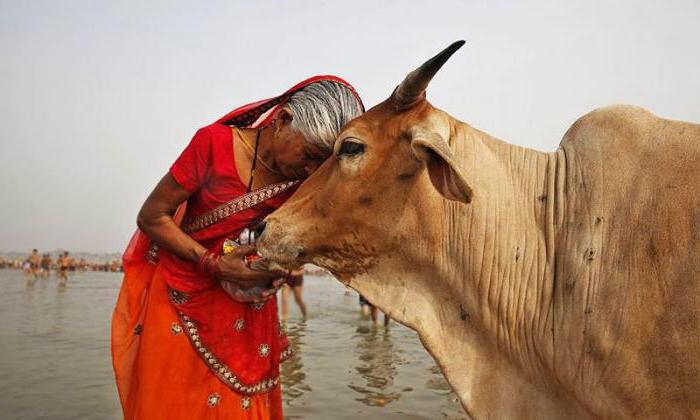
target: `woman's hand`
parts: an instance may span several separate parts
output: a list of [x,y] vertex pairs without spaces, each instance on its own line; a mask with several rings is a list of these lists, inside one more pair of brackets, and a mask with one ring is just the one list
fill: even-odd
[[253,270],[244,262],[244,257],[248,255],[255,254],[256,250],[255,245],[246,245],[237,247],[233,252],[220,256],[215,274],[215,278],[223,283],[230,282],[234,283],[240,288],[246,289],[256,287],[267,289],[269,288],[273,280],[286,277],[286,272],[279,270]]
[[220,284],[222,288],[230,297],[239,302],[264,302],[274,297],[279,288],[286,282],[286,278],[280,278],[273,281],[269,289],[256,288],[250,289],[241,289],[236,283],[230,282],[221,282]]

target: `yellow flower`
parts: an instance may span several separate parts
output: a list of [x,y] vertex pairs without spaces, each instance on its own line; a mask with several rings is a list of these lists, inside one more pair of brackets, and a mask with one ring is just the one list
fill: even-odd
[[236,249],[237,245],[233,240],[227,239],[223,244],[223,254],[227,254],[232,252]]

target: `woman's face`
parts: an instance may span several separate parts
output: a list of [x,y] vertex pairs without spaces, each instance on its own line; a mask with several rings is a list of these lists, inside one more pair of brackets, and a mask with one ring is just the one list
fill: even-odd
[[302,134],[295,130],[291,126],[291,117],[287,114],[282,116],[277,120],[278,127],[274,137],[273,146],[274,160],[278,169],[286,178],[293,179],[304,179],[311,175],[330,155],[330,153],[307,141]]

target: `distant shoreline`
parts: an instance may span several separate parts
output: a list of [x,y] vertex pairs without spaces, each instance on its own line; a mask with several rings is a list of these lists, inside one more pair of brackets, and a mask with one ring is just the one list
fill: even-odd
[[[69,249],[56,249],[49,251],[38,248],[40,254],[48,254],[55,259],[61,252],[68,251],[73,258],[78,260],[83,259],[87,261],[97,262],[101,262],[105,263],[117,260],[121,261],[122,256],[122,252],[98,253],[91,252],[73,251]],[[11,260],[25,260],[31,253],[31,249],[24,251],[0,251],[0,259]]]

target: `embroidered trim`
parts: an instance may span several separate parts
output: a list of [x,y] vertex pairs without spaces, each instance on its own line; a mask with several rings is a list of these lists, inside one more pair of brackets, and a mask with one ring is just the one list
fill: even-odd
[[[222,363],[201,343],[197,326],[194,320],[193,320],[179,311],[178,315],[187,335],[198,354],[203,358],[205,362],[221,381],[231,388],[236,392],[246,395],[250,395],[266,393],[279,383],[279,376],[264,379],[255,384],[247,384],[240,381],[226,365]],[[281,361],[285,360],[291,353],[288,347],[281,355]]]
[[210,407],[215,407],[219,402],[221,398],[221,396],[217,393],[213,393],[209,395],[208,398],[207,402]]
[[261,105],[260,106],[240,115],[231,118],[225,121],[224,124],[242,127],[248,127],[258,120],[261,115],[288,98],[292,94],[288,94],[273,99],[268,102]]
[[250,302],[249,305],[252,309],[258,310],[262,310],[264,307],[266,303],[266,301],[261,301],[263,302]]
[[281,353],[280,360],[282,362],[283,362],[287,360],[292,356],[296,353],[295,352],[294,349],[290,346],[289,346]]
[[158,256],[159,248],[157,244],[156,243],[152,243],[147,252],[146,258],[149,263],[153,264],[157,264],[159,259]]
[[236,213],[250,208],[281,193],[298,184],[300,181],[289,181],[270,185],[243,195],[208,212],[184,223],[182,229],[185,233],[191,233],[209,226]]
[[239,332],[243,331],[245,327],[245,320],[242,318],[238,318],[234,323],[234,329]]
[[175,289],[168,286],[167,288],[168,298],[170,302],[174,304],[179,305],[183,304],[189,301],[189,296],[185,293]]

